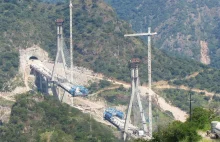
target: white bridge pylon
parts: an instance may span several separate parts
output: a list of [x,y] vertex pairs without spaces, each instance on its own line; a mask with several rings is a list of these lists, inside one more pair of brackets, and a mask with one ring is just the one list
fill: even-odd
[[[72,95],[70,91],[72,86],[73,85],[69,82],[67,72],[67,63],[66,59],[68,55],[65,55],[64,49],[65,47],[63,31],[63,24],[64,20],[62,19],[58,19],[56,20],[57,28],[57,52],[55,61],[52,72],[51,79],[52,82],[57,84],[59,86],[58,89],[58,94],[57,92],[58,98],[61,102],[62,101],[66,100],[68,98],[70,99],[71,103],[72,106],[73,104],[73,97],[70,96]],[[62,95],[61,92],[60,87],[64,89],[64,91]],[[71,65],[71,79],[72,77],[72,63]],[[60,78],[58,75],[59,73],[61,76]],[[71,81],[72,83],[72,78]],[[65,99],[63,98],[67,98]]]
[[[63,21],[64,23],[63,19],[58,19],[56,20],[57,26],[57,52],[55,61],[52,73],[52,81],[55,81],[55,77],[56,71],[58,71],[58,67],[59,69],[58,64],[59,60],[62,60],[63,71],[61,71],[62,72],[64,72],[64,76],[65,80],[67,78],[66,75],[66,66],[67,66],[64,54],[64,48],[63,50],[64,45],[63,30]],[[59,71],[60,73],[60,69]]]

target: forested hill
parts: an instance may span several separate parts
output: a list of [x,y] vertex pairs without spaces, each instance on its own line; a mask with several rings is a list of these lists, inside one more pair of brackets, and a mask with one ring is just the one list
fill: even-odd
[[114,136],[112,130],[103,124],[99,123],[92,118],[88,115],[83,113],[76,109],[69,106],[70,105],[60,103],[60,102],[52,97],[48,96],[46,97],[38,94],[28,93],[22,95],[18,97],[16,103],[13,105],[10,120],[8,124],[0,125],[0,142],[21,142],[36,141],[43,142],[47,141],[54,142],[99,142],[97,141],[106,142],[115,142],[120,140]]
[[[122,80],[129,81],[129,76],[128,61],[133,57],[140,57],[144,65],[141,66],[141,76],[143,76],[142,82],[147,82],[147,73],[146,69],[147,57],[147,49],[141,40],[134,38],[124,38],[124,34],[133,32],[127,23],[118,19],[112,8],[107,5],[101,0],[97,0],[93,1],[89,0],[73,0],[73,24],[74,56],[74,64],[87,67],[97,72],[101,72],[108,76],[111,76]],[[4,83],[16,74],[18,67],[18,49],[31,47],[33,44],[37,44],[49,52],[52,58],[54,58],[56,50],[56,26],[54,21],[58,18],[62,18],[65,20],[64,27],[64,31],[66,40],[66,44],[68,47],[69,29],[69,2],[50,3],[46,3],[35,0],[24,1],[16,0],[0,0],[0,32],[2,36],[0,38],[0,48],[1,52],[0,57],[0,76],[1,74],[0,88],[2,89]],[[195,62],[178,59],[170,57],[153,47],[153,77],[154,81],[163,80],[167,80],[188,75],[196,71],[200,70],[205,67]],[[160,42],[160,39],[153,38],[154,41]]]
[[170,53],[176,56],[186,56],[190,58],[204,63],[209,64],[213,67],[220,68],[220,39],[219,35],[220,25],[220,1],[218,0],[104,0],[107,2],[115,9],[120,18],[124,19],[131,23],[134,30],[138,32],[142,31],[146,31],[148,26],[150,26],[159,33],[157,37],[157,41],[155,43],[158,48],[165,50]]

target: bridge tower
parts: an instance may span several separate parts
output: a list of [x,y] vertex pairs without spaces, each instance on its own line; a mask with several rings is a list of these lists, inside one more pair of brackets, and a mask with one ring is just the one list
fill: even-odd
[[62,65],[64,70],[63,74],[64,72],[64,76],[66,79],[66,62],[63,50],[64,45],[63,36],[63,26],[64,20],[62,19],[58,19],[56,20],[57,28],[57,52],[55,61],[52,73],[52,81],[55,81],[55,77],[57,69],[59,68],[58,65],[59,60],[62,60]]
[[138,66],[140,63],[140,59],[136,58],[134,58],[130,61],[131,73],[131,89],[132,87],[130,102],[129,104],[127,113],[125,121],[124,132],[124,140],[126,140],[128,129],[129,126],[131,113],[133,101],[134,101],[134,98],[136,95],[137,99],[138,105],[141,116],[141,119],[143,127],[145,134],[146,135],[148,131],[147,128],[146,121],[142,105],[140,96],[139,83],[139,71]]
[[[52,89],[53,94],[61,101],[63,101],[64,98],[66,98],[66,91],[61,91],[61,88],[56,86],[56,84],[54,84],[54,82],[64,83],[67,82],[67,75],[66,73],[67,69],[67,65],[64,52],[64,43],[63,26],[64,20],[62,19],[58,19],[54,22],[56,22],[57,28],[57,52],[55,62],[53,67],[51,81],[53,82],[53,87],[51,87]],[[62,94],[60,93],[63,93],[63,96]],[[62,95],[62,97],[60,96]]]

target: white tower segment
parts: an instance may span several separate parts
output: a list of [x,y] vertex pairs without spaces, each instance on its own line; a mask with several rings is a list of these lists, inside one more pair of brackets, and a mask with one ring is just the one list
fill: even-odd
[[63,36],[63,24],[64,20],[62,19],[58,19],[56,20],[57,28],[57,53],[53,69],[52,74],[52,81],[56,80],[55,79],[55,76],[56,72],[59,67],[58,66],[58,59],[61,59],[62,61],[62,63],[64,71],[64,77],[66,77],[66,62],[63,50],[64,43]]
[[124,140],[126,140],[128,131],[129,131],[128,128],[130,124],[130,120],[131,112],[132,105],[134,101],[134,96],[136,95],[138,103],[140,115],[141,115],[141,119],[144,130],[144,134],[147,135],[148,129],[147,131],[146,121],[142,105],[140,95],[140,91],[138,87],[139,87],[139,79],[138,66],[140,62],[141,61],[137,58],[133,58],[131,61],[131,80],[132,80],[131,84],[132,88],[132,92],[129,105],[128,107],[128,111],[126,117],[124,128]]
[[135,89],[136,93],[135,91],[137,98],[138,104],[140,113],[141,115],[141,119],[145,134],[147,132],[148,132],[146,123],[146,119],[144,113],[144,112],[141,101],[140,93],[141,93],[139,89],[139,82],[140,84],[139,79],[138,67],[137,65],[135,69],[135,73],[136,85],[135,83],[136,87],[135,85],[136,89],[135,87],[136,91]]
[[132,89],[130,101],[128,108],[128,109],[125,121],[124,130],[124,142],[126,140],[127,134],[126,134],[128,130],[128,128],[130,121],[130,117],[131,113],[132,105],[134,98],[135,92],[135,88],[134,73],[135,69],[133,68],[131,68],[131,89]]

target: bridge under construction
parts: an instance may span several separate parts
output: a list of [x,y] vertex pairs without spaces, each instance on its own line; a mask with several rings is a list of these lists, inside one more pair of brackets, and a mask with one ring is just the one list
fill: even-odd
[[[59,100],[62,100],[64,95],[67,93],[70,99],[73,99],[73,97],[81,97],[89,95],[89,90],[83,86],[79,85],[74,81],[73,72],[73,58],[72,35],[72,4],[71,0],[70,1],[70,51],[67,50],[64,40],[63,27],[64,19],[56,19],[57,29],[57,53],[55,61],[52,70],[43,65],[43,63],[37,60],[31,59],[30,67],[31,67],[33,73],[39,81],[38,86],[39,90],[45,93],[49,94],[50,87],[52,91],[56,95]],[[152,98],[151,81],[151,54],[150,37],[157,33],[151,33],[150,28],[149,28],[147,33],[134,34],[126,35],[124,36],[144,36],[144,35],[148,36],[148,78],[149,88],[148,95],[149,97],[148,102],[149,106],[148,115],[146,115],[145,111],[142,105],[141,91],[139,89],[139,73],[138,65],[141,61],[138,59],[132,59],[130,63],[131,65],[131,94],[130,103],[128,104],[128,108],[125,119],[121,117],[115,117],[112,112],[104,112],[104,118],[118,128],[123,134],[124,140],[126,140],[130,137],[137,138],[141,137],[147,139],[152,139],[152,109],[151,102]],[[140,113],[139,117],[141,120],[141,128],[131,123],[131,119],[132,107],[135,96],[138,107],[138,112]],[[56,91],[58,87],[59,88],[63,89],[63,95]],[[67,73],[69,68],[70,74]],[[133,109],[133,113],[135,112]]]

